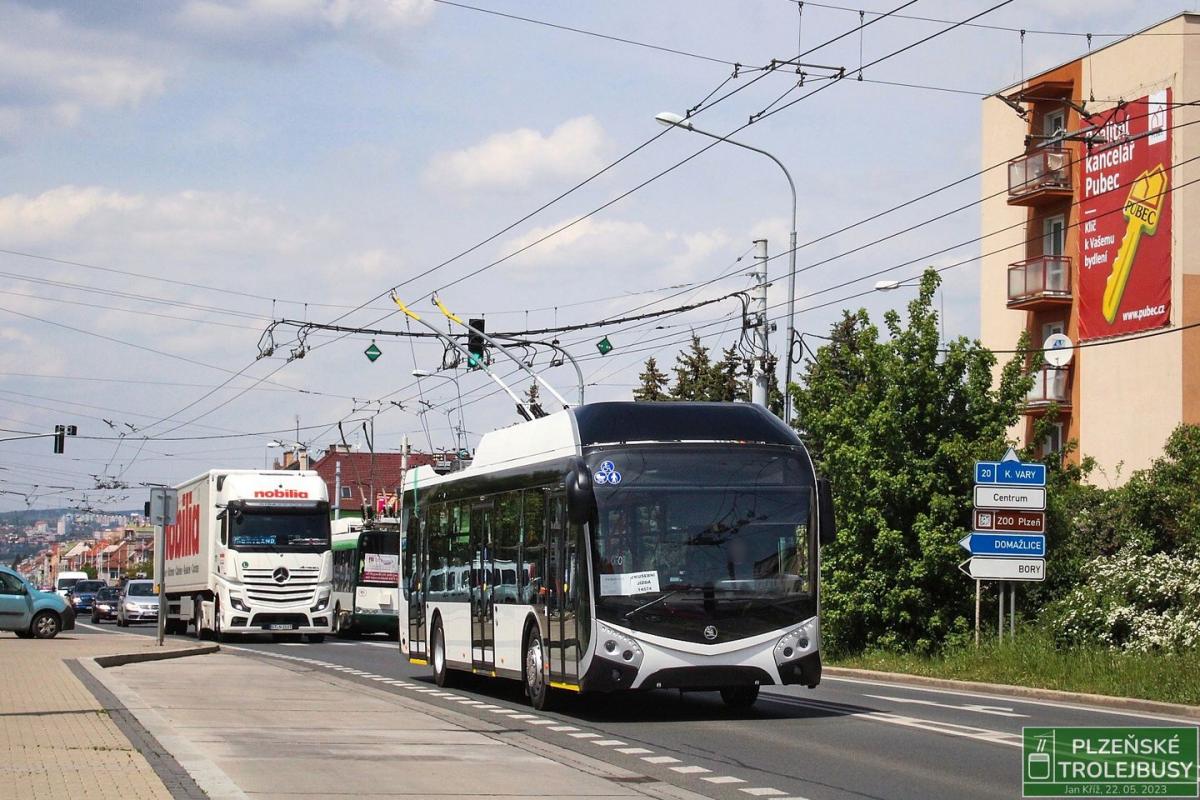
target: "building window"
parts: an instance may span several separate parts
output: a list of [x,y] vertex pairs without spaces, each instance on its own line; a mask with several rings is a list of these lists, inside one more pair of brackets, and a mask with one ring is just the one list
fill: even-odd
[[341,489],[341,493],[340,495],[341,499],[352,499],[352,487],[348,486],[342,486]]
[[1043,441],[1043,454],[1047,455],[1061,453],[1063,442],[1063,425],[1060,421],[1051,425],[1048,432]]

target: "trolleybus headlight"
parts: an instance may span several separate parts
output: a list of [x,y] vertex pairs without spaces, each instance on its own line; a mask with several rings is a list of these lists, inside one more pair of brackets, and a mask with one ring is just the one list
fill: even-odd
[[620,658],[626,663],[636,667],[640,667],[644,654],[642,649],[638,642],[631,637],[615,630],[602,622],[597,622],[597,630],[605,652],[611,657],[616,658],[618,653]]
[[809,650],[810,646],[815,644],[818,640],[819,632],[815,617],[790,631],[778,641],[774,649],[774,657],[777,665],[782,665]]

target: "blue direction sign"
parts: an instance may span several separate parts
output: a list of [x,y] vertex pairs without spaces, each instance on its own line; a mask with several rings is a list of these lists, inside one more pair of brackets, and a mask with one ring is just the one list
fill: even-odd
[[1018,556],[1026,558],[1044,558],[1046,553],[1045,535],[983,532],[972,532],[959,541],[959,545],[975,556]]
[[1009,448],[1002,460],[998,462],[975,462],[975,484],[996,484],[1026,486],[1044,486],[1046,482],[1046,469],[1044,464],[1020,462],[1013,450]]

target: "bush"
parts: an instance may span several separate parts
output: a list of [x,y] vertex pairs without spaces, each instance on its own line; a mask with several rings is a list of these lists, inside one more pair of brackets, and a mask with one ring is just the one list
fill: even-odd
[[1191,552],[1149,554],[1130,547],[1113,557],[1101,557],[1090,560],[1084,570],[1084,582],[1065,597],[1046,608],[1045,617],[1059,643],[1070,646],[1096,644],[1134,652],[1180,652],[1200,645],[1200,558]]

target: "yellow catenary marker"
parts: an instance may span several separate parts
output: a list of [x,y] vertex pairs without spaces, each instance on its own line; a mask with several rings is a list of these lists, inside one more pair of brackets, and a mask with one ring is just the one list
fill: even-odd
[[1160,208],[1167,184],[1167,176],[1161,164],[1152,170],[1143,172],[1132,185],[1123,210],[1127,223],[1127,228],[1106,283],[1102,306],[1104,315],[1110,324],[1114,322],[1126,287],[1141,237],[1145,235],[1154,235],[1158,225]]

